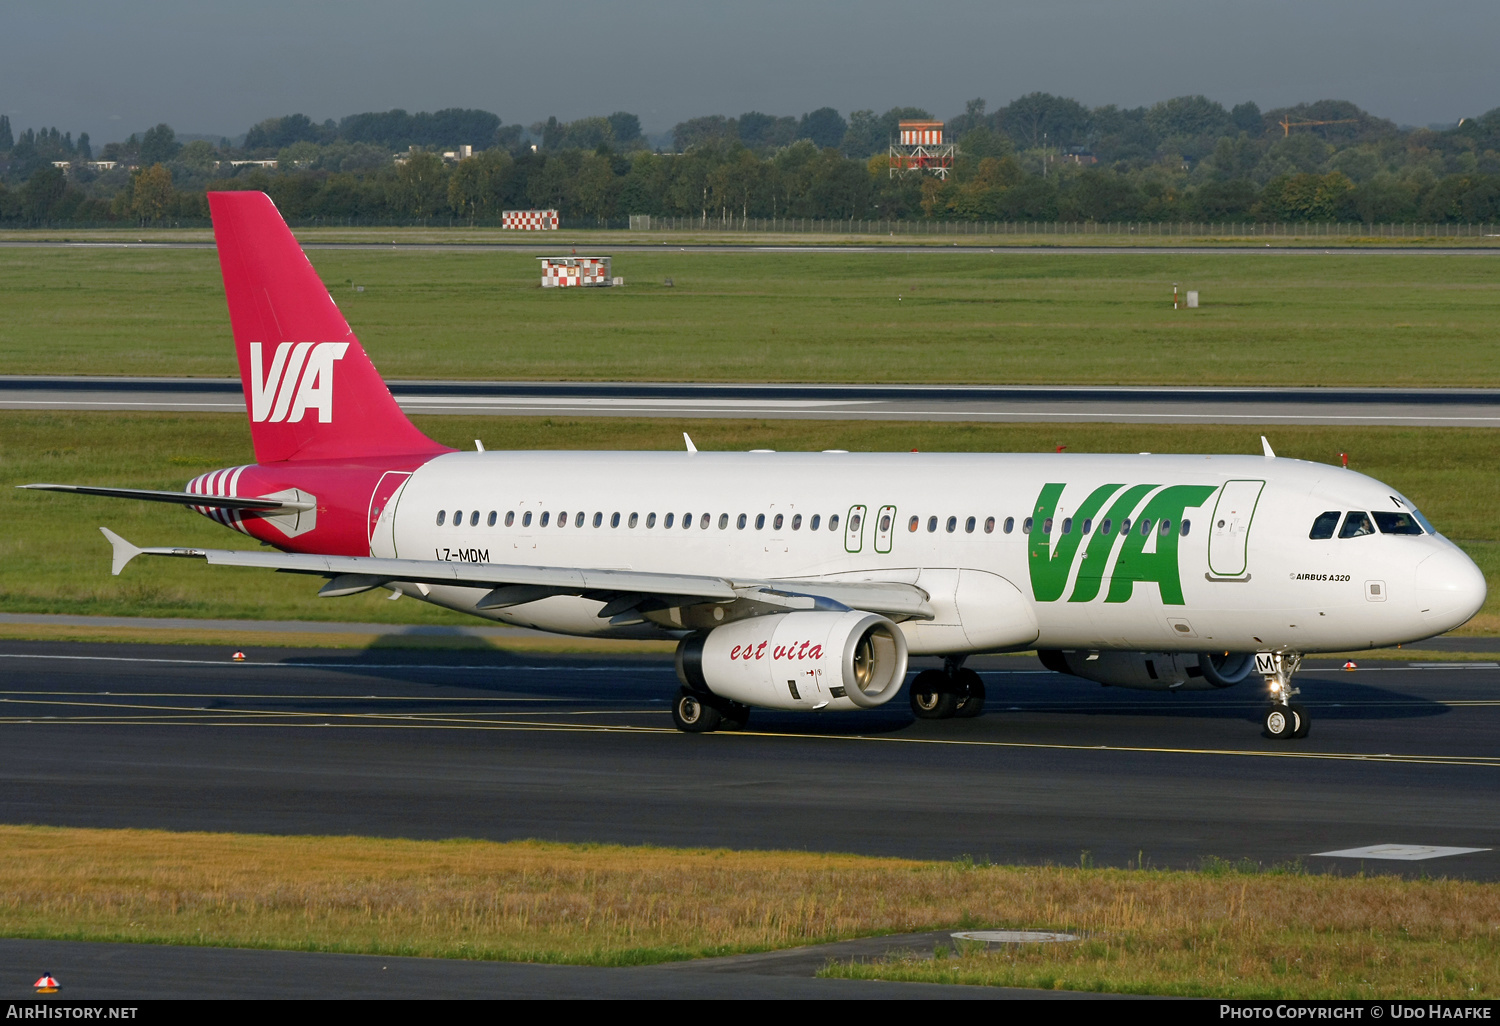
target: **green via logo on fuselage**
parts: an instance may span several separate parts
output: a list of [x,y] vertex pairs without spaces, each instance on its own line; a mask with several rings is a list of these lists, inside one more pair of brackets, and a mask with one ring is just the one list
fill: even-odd
[[[1156,583],[1164,605],[1184,605],[1178,558],[1181,518],[1186,509],[1200,506],[1218,489],[1211,485],[1173,485],[1156,492],[1137,515],[1134,508],[1159,485],[1108,484],[1098,487],[1066,518],[1070,530],[1063,530],[1055,515],[1065,484],[1052,482],[1043,487],[1035,507],[1030,537],[1028,565],[1034,597],[1044,603],[1061,599],[1075,562],[1081,561],[1068,602],[1094,601],[1108,580],[1107,603],[1128,602],[1137,583]],[[1085,533],[1083,524],[1096,521],[1097,529]],[[1110,572],[1110,557],[1118,548],[1119,554]],[[1154,539],[1153,551],[1146,551]]]

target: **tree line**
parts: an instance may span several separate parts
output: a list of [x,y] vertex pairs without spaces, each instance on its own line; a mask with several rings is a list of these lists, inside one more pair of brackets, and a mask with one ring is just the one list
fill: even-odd
[[[928,174],[891,177],[887,155],[899,120],[930,117],[918,107],[840,112],[826,107],[795,117],[760,113],[692,118],[675,126],[669,138],[648,139],[633,113],[509,126],[486,111],[375,112],[316,123],[301,113],[261,121],[238,140],[180,139],[165,123],[99,151],[116,168],[90,168],[91,141],[49,128],[13,133],[8,119],[0,115],[0,224],[183,223],[207,218],[206,190],[250,188],[268,191],[289,220],[349,223],[496,223],[505,208],[557,208],[568,224],[619,225],[631,214],[689,217],[716,223],[752,218],[1104,221],[1307,221],[1477,223],[1500,221],[1500,108],[1451,126],[1405,129],[1340,100],[1263,111],[1250,101],[1229,108],[1200,96],[1178,97],[1142,108],[1088,107],[1065,97],[1033,92],[992,111],[978,98],[945,125],[960,152],[946,181]],[[442,154],[467,143],[475,153],[462,159]]]

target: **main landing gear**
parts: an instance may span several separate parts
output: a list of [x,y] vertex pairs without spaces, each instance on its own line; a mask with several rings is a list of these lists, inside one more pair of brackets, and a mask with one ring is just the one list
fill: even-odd
[[985,688],[981,679],[975,671],[963,667],[965,656],[946,657],[943,669],[930,669],[919,672],[909,687],[910,704],[914,716],[920,719],[971,718],[982,714],[985,699]]
[[1271,704],[1264,713],[1263,722],[1265,736],[1275,740],[1304,739],[1309,733],[1310,719],[1304,707],[1291,700],[1301,692],[1292,683],[1292,677],[1300,667],[1301,655],[1296,653],[1262,653],[1257,655],[1257,670],[1265,676]]
[[748,720],[750,710],[747,706],[712,695],[704,694],[684,686],[679,689],[672,707],[673,721],[678,730],[691,733],[703,733],[721,729],[736,730],[743,729]]

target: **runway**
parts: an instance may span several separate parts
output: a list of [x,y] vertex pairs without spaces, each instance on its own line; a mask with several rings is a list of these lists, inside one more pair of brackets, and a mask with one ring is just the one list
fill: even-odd
[[[1277,743],[1259,737],[1260,688],[1252,683],[1224,692],[1161,694],[1110,689],[1043,671],[1032,656],[976,659],[991,698],[978,720],[913,721],[903,695],[875,712],[826,715],[755,712],[746,731],[684,736],[671,727],[667,704],[676,687],[670,659],[455,652],[248,649],[245,664],[214,648],[5,642],[0,654],[0,822],[79,826],[436,838],[470,837],[850,852],[943,859],[969,855],[1001,862],[1191,867],[1210,856],[1275,864],[1302,861],[1315,870],[1390,872],[1500,880],[1500,662],[1370,663],[1351,673],[1315,661],[1298,679],[1314,725],[1305,742]],[[1384,844],[1453,846],[1491,850],[1414,862],[1319,857],[1317,853]]]
[[[407,413],[492,416],[810,419],[1020,423],[1061,422],[1376,425],[1471,427],[1500,427],[1500,389],[1227,387],[1209,388],[1082,386],[844,385],[437,381],[390,381],[392,393]],[[0,380],[0,409],[244,413],[243,393],[238,379],[2,376]]]

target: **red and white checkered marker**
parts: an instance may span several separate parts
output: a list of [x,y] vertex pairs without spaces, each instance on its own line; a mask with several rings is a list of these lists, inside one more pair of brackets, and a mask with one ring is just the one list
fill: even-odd
[[1351,660],[1346,662],[1343,666],[1343,670],[1352,670],[1357,669],[1357,664]]
[[556,230],[559,226],[559,217],[556,209],[547,210],[508,210],[502,212],[502,229],[535,231],[544,230]]
[[236,650],[231,657],[232,661],[240,662],[246,660],[245,652]]
[[34,983],[34,988],[40,993],[54,993],[58,991],[60,986],[54,977],[49,973],[45,973]]

